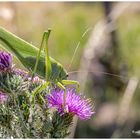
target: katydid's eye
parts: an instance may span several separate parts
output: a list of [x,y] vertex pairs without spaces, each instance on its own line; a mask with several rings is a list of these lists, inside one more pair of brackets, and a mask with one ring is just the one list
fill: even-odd
[[66,77],[70,76],[68,75],[67,73]]

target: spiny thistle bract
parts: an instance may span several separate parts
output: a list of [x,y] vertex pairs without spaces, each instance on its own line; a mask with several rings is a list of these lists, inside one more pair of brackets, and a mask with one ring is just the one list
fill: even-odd
[[33,91],[42,86],[45,82],[44,80],[36,76],[32,79],[32,75],[25,71],[13,67],[12,62],[12,58],[10,54],[2,51],[0,53],[0,116],[0,138],[64,138],[70,134],[69,127],[72,123],[74,115],[77,115],[81,119],[90,119],[90,118],[94,112],[92,106],[91,101],[83,97],[78,94],[72,89],[67,89],[66,104],[63,108],[63,89],[56,89],[56,87],[48,87],[40,93],[36,93],[33,99]]

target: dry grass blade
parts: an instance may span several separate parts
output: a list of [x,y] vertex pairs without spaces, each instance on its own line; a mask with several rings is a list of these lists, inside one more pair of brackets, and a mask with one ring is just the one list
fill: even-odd
[[123,127],[123,125],[126,121],[128,117],[130,107],[131,103],[133,97],[139,81],[137,77],[132,77],[129,81],[124,94],[121,100],[119,109],[118,111],[118,115],[119,115],[116,122],[117,123],[117,127],[112,136],[112,137],[116,137],[120,136],[120,129],[122,125]]

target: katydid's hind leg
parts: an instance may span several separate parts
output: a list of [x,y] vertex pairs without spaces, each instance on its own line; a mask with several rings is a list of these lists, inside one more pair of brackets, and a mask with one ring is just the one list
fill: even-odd
[[62,106],[65,112],[68,112],[68,110],[66,110],[66,87],[65,89],[64,85],[62,85],[59,81],[57,84],[59,88],[60,86],[61,90],[62,88],[64,92],[63,99],[63,105]]
[[45,67],[46,65],[45,69],[46,67],[45,72],[45,76],[48,81],[50,77],[52,72],[52,67],[49,55],[48,46],[48,41],[51,30],[49,28],[48,31],[44,33],[45,35],[45,49],[44,47],[45,55],[46,55],[45,58]]
[[32,74],[32,81],[34,76],[34,75],[36,72],[38,65],[41,52],[41,51],[43,48],[43,44],[45,37],[45,32],[44,32],[41,43],[37,56],[36,61]]
[[[43,33],[43,35],[40,47],[38,52],[36,61],[33,71],[32,76],[33,74],[32,79],[33,77],[36,72],[39,61],[40,56],[42,49],[43,51],[44,42],[45,40],[46,45],[47,46],[48,40],[50,34],[50,30],[48,30],[48,31]],[[47,47],[46,46],[45,48],[46,51],[46,48],[49,48]],[[48,54],[48,50],[47,50],[47,54]]]
[[65,85],[76,85],[76,89],[78,93],[80,90],[80,85],[78,81],[70,80],[62,80],[62,83]]

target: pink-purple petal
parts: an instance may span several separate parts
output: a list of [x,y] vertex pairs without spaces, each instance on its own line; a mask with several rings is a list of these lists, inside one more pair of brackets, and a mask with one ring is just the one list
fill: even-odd
[[8,95],[5,95],[7,94],[1,91],[0,92],[0,104],[1,104],[7,101],[8,99]]
[[[67,89],[66,104],[65,108],[67,108],[68,112],[71,113],[75,114],[76,115],[81,119],[89,119],[92,115],[93,114],[94,114],[91,102],[84,97],[83,97],[80,95],[76,94],[74,90]],[[56,107],[61,114],[64,114],[65,113],[62,104],[63,106],[63,94],[64,94],[63,90],[53,90],[51,94],[47,95],[47,99],[49,103],[50,106],[55,107]]]
[[0,71],[5,71],[11,69],[12,65],[12,57],[9,53],[2,51],[0,51]]

